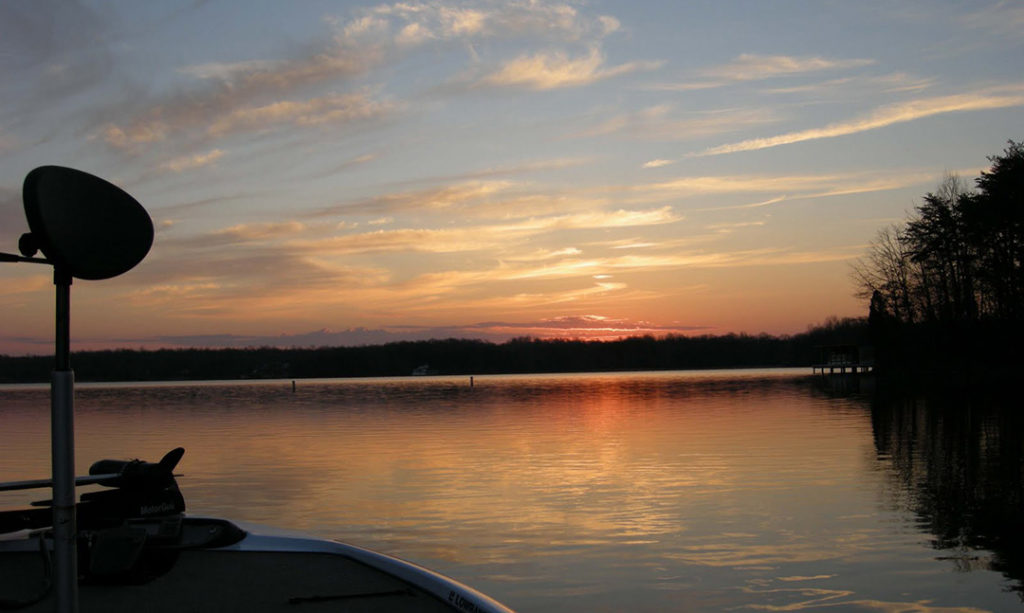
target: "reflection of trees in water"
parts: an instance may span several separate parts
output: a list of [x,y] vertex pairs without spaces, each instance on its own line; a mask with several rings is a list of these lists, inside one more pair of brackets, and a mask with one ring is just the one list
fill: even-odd
[[[986,566],[1015,581],[1013,588],[1024,598],[1024,495],[1023,477],[1024,413],[1017,409],[1013,394],[974,390],[970,392],[935,393],[922,397],[897,397],[878,394],[871,407],[876,451],[890,461],[908,498],[910,510],[916,515],[920,526],[934,536],[933,548],[952,551],[940,558],[952,559],[961,571]],[[975,550],[992,551],[990,564],[981,562],[987,556]]]

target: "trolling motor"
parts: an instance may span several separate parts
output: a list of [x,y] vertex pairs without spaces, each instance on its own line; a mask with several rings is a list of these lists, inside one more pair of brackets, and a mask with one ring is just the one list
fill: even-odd
[[[111,489],[83,493],[75,506],[78,520],[77,541],[79,579],[90,582],[117,583],[144,583],[164,573],[173,566],[181,549],[219,547],[237,542],[245,533],[225,520],[188,520],[184,517],[185,503],[173,473],[185,450],[179,447],[165,454],[159,462],[153,463],[140,460],[100,460],[91,465],[88,476],[75,477],[75,485],[100,485]],[[32,509],[0,511],[0,533],[28,530],[41,531],[40,538],[52,538],[53,515],[50,510],[52,500],[31,502]],[[51,487],[52,479],[0,483],[0,491]]]
[[[185,510],[184,499],[179,490],[173,471],[184,454],[184,449],[179,447],[169,452],[156,464],[139,460],[99,460],[89,468],[89,475],[75,478],[75,486],[96,484],[114,489],[83,493],[76,507],[79,529],[94,530],[119,524],[131,519],[142,519],[159,516],[180,516]],[[52,513],[47,509],[0,511],[0,533],[28,529],[32,530],[52,526]],[[52,479],[0,483],[0,491],[52,487]],[[52,507],[52,499],[29,503],[34,507]]]
[[108,522],[117,522],[124,519],[141,519],[157,516],[180,516],[185,510],[185,502],[176,482],[173,470],[184,454],[184,449],[179,447],[169,452],[157,463],[151,463],[136,459],[131,461],[111,460],[101,460],[94,463],[89,470],[90,475],[105,475],[114,474],[114,478],[104,478],[96,482],[114,489],[85,493],[81,495],[78,507],[80,525],[87,530],[92,523],[98,526]]

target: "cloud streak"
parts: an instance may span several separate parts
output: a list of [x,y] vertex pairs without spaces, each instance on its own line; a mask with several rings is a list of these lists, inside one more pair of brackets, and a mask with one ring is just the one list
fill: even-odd
[[213,164],[223,156],[224,152],[219,149],[214,149],[206,153],[183,156],[171,160],[162,165],[166,169],[175,172],[180,172],[185,170],[199,168]]
[[[743,194],[772,194],[771,203],[786,199],[832,196],[890,190],[934,181],[935,171],[909,168],[880,171],[808,174],[748,174],[683,176],[655,181],[563,188],[505,180],[483,181],[463,181],[427,189],[387,193],[367,199],[333,205],[310,214],[310,220],[340,216],[347,220],[365,217],[416,215],[422,224],[427,219],[444,219],[456,214],[464,223],[470,220],[490,221],[501,215],[507,219],[502,224],[476,223],[468,234],[476,242],[480,235],[473,237],[473,233],[503,226],[509,233],[547,224],[576,224],[600,226],[599,220],[652,219],[652,225],[679,221],[679,216],[666,207],[647,209],[642,206],[671,199],[708,195]],[[672,164],[671,160],[658,159],[648,163],[647,168],[658,168]]]
[[649,140],[683,140],[711,136],[745,129],[778,121],[777,113],[768,108],[727,108],[696,113],[690,112],[680,118],[671,105],[661,104],[636,111],[618,114],[603,121],[597,125],[574,135],[586,137],[620,134],[630,138]]
[[[582,86],[632,72],[653,69],[658,62],[631,62],[608,66],[601,48],[603,39],[621,27],[613,16],[584,14],[571,4],[513,1],[472,6],[442,2],[400,2],[352,9],[346,17],[329,17],[324,20],[332,36],[327,44],[308,45],[301,54],[281,59],[256,58],[230,62],[215,61],[177,67],[177,74],[191,79],[184,88],[153,96],[138,95],[104,113],[109,118],[90,129],[93,137],[119,151],[134,154],[152,150],[159,143],[163,153],[176,146],[186,151],[233,136],[299,129],[324,129],[358,125],[398,115],[408,109],[402,102],[368,89],[357,89],[358,79],[371,80],[385,67],[395,65],[427,46],[449,51],[453,41],[472,46],[483,41],[511,42],[516,46],[533,46],[538,40],[546,41],[551,50],[522,52],[512,59],[490,58],[482,64],[476,50],[472,50],[475,78],[471,87],[495,87],[540,90]],[[201,167],[178,155],[159,164],[179,172]],[[572,55],[557,48],[565,45],[587,50],[581,55]],[[483,64],[495,67],[490,72],[479,69]]]
[[682,177],[670,180],[632,186],[631,191],[680,196],[707,194],[780,193],[795,193],[803,195],[835,195],[892,189],[913,185],[935,178],[933,172],[902,169],[896,171],[860,173],[856,172],[795,175],[786,174],[774,175],[713,175]]
[[421,306],[436,308],[436,303],[421,300],[425,296],[459,296],[459,303],[468,308],[475,307],[476,300],[466,293],[466,288],[488,288],[487,303],[492,306],[508,302],[516,294],[504,295],[501,288],[507,283],[507,287],[523,288],[523,282],[544,283],[554,280],[584,282],[603,291],[625,289],[625,284],[600,281],[595,284],[593,279],[607,275],[624,275],[637,272],[773,266],[788,264],[804,264],[852,260],[860,254],[860,247],[838,248],[812,251],[775,248],[736,250],[674,250],[657,253],[616,255],[587,258],[569,257],[553,262],[506,264],[481,270],[454,270],[424,274],[405,282],[402,287],[408,296],[416,296]]
[[362,233],[309,240],[300,240],[289,243],[295,248],[333,255],[364,253],[401,252],[450,253],[510,247],[512,241],[520,241],[542,234],[587,229],[607,229],[672,223],[681,220],[669,206],[656,209],[602,211],[513,220],[499,224],[438,229],[410,228]]
[[338,94],[301,100],[290,100],[274,102],[266,105],[237,108],[221,116],[211,123],[207,129],[208,133],[213,136],[221,136],[235,131],[266,130],[279,126],[312,127],[330,123],[345,123],[382,117],[397,110],[397,105],[386,101],[375,100],[365,93]]
[[874,60],[866,59],[832,59],[815,56],[798,56],[742,54],[730,62],[704,71],[705,76],[732,81],[740,81],[757,80],[787,75],[862,67],[874,64]]
[[880,107],[865,116],[847,121],[830,124],[823,127],[791,132],[771,137],[751,139],[710,148],[691,157],[701,157],[764,149],[813,140],[840,137],[943,114],[1009,108],[1024,105],[1024,84],[1005,88],[996,88],[981,92],[920,99],[896,103]]
[[876,61],[869,59],[833,59],[816,56],[797,56],[775,55],[741,54],[730,62],[700,71],[701,79],[676,83],[665,83],[654,85],[652,89],[666,91],[693,91],[717,88],[741,82],[765,80],[775,78],[827,71],[854,69],[872,65]]
[[579,87],[633,72],[654,70],[661,66],[661,62],[631,62],[606,68],[604,55],[596,48],[592,48],[586,56],[571,57],[562,51],[544,52],[520,56],[503,64],[499,69],[477,80],[474,88],[482,85],[498,87],[521,87],[534,90],[545,90],[568,87]]
[[511,0],[507,2],[477,4],[473,6],[440,2],[423,3],[415,2],[400,2],[359,9],[354,17],[347,21],[334,20],[339,39],[357,43],[378,42],[384,40],[401,45],[423,44],[430,41],[461,40],[485,37],[512,38],[531,36],[545,36],[561,41],[591,40],[603,37],[619,29],[619,21],[612,17],[601,15],[594,17],[587,16],[568,3],[541,3],[519,0]]

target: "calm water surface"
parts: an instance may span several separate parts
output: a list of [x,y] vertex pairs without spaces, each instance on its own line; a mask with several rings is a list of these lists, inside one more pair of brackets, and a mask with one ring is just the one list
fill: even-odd
[[[1021,609],[1020,423],[1005,423],[984,405],[969,414],[934,411],[918,400],[872,400],[872,394],[825,391],[800,371],[728,371],[588,375],[476,377],[473,388],[466,377],[299,381],[293,394],[290,381],[77,386],[77,465],[83,474],[91,462],[104,457],[157,459],[174,446],[186,447],[180,482],[190,512],[291,528],[378,549],[426,565],[481,589],[520,611],[718,611],[722,610],[1001,611]],[[34,478],[49,474],[48,388],[0,386],[0,481]],[[17,506],[27,501],[23,491],[0,494],[0,508]]]

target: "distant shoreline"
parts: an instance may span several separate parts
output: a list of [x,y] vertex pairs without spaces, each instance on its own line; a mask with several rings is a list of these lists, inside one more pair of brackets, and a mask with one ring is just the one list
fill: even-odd
[[[353,347],[293,348],[115,350],[74,352],[71,365],[78,382],[188,381],[336,378],[409,376],[418,371],[438,375],[533,374],[798,367],[808,367],[818,359],[821,346],[840,343],[855,344],[862,342],[866,328],[865,320],[851,319],[789,337],[758,335],[635,337],[614,341],[515,339],[499,344],[480,340],[452,339],[393,343]],[[0,383],[40,383],[49,381],[52,356],[0,356]]]
[[[340,383],[367,384],[379,382],[388,383],[410,383],[468,385],[468,378],[473,377],[476,385],[497,381],[507,381],[521,378],[526,380],[612,376],[644,378],[657,378],[662,376],[677,375],[698,377],[716,374],[753,378],[768,377],[810,379],[819,377],[803,367],[761,367],[757,368],[730,368],[622,371],[555,372],[547,373],[493,373],[481,375],[433,375],[429,376],[399,375],[394,376],[250,379],[168,380],[138,381],[96,381],[76,382],[76,390],[86,389],[182,387],[209,387],[242,385],[265,386],[279,385],[290,388],[294,382],[299,390],[305,385],[315,385]],[[0,390],[10,391],[21,390],[49,390],[49,382],[30,382],[26,383],[0,383]]]

